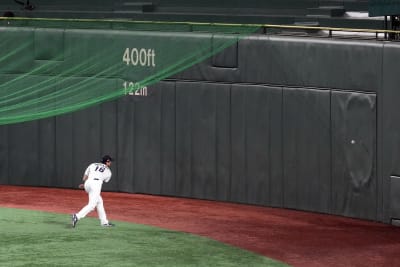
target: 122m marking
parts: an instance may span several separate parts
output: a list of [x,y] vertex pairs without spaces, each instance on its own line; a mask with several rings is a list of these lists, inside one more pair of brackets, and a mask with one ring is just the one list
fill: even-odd
[[147,96],[148,94],[147,86],[143,86],[141,87],[139,83],[123,81],[123,86],[125,90],[125,94],[139,96]]

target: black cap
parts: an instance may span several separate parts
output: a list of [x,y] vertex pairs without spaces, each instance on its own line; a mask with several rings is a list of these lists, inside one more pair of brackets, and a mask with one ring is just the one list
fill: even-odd
[[102,163],[106,163],[108,161],[114,161],[114,160],[111,156],[107,155],[104,155],[102,158]]

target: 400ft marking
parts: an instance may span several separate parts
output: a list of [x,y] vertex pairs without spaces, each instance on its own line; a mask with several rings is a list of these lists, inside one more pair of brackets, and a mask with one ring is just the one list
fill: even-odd
[[122,61],[128,65],[148,67],[156,67],[155,58],[156,54],[154,49],[136,48],[126,48],[123,54]]

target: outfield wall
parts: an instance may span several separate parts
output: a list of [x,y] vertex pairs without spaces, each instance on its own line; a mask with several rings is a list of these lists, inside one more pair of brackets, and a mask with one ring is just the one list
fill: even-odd
[[[181,73],[148,87],[148,96],[127,96],[77,112],[36,121],[0,126],[0,152],[4,162],[0,166],[0,184],[76,188],[87,165],[107,152],[116,157],[111,183],[104,186],[104,190],[197,198],[245,203],[326,213],[390,223],[392,218],[400,218],[400,166],[399,162],[400,132],[398,105],[400,93],[397,87],[400,81],[397,68],[400,55],[400,45],[388,42],[254,35],[242,40],[236,45]],[[163,37],[160,33],[127,31],[25,28],[1,27],[0,37],[7,36],[8,41],[1,44],[2,49],[12,50],[11,45],[21,41],[32,44],[18,66],[12,64],[0,66],[0,81],[4,83],[28,72],[44,60],[51,60],[54,52],[52,41],[64,51],[64,59],[34,75],[24,75],[23,83],[32,84],[56,75],[57,71],[96,51],[89,43],[123,39],[134,43],[138,36],[148,40],[149,47],[154,39],[175,38],[182,33],[170,33]],[[97,78],[110,86],[119,85],[131,74],[124,72]],[[191,33],[186,36],[189,42],[204,38],[211,40],[215,34]],[[95,75],[104,66],[100,64],[81,76]],[[79,46],[79,56],[71,54],[73,46]],[[98,36],[107,36],[99,41]]]

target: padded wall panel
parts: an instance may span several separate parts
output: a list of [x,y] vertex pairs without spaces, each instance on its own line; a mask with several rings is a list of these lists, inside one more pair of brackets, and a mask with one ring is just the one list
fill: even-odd
[[35,177],[31,177],[37,181],[37,185],[44,186],[49,186],[56,175],[56,143],[55,118],[49,118],[47,119],[43,119],[38,121],[39,125],[38,134],[38,140],[39,152],[38,157],[39,161],[39,167]]
[[9,184],[9,176],[8,172],[9,168],[8,166],[9,162],[9,156],[8,158],[9,152],[9,148],[8,135],[9,137],[8,130],[8,126],[3,126],[1,127],[0,128],[0,156],[3,160],[3,164],[0,165],[0,184]]
[[9,150],[9,176],[10,176],[9,180],[10,184],[17,185],[38,185],[37,176],[41,174],[38,173],[37,163],[39,158],[39,146],[38,142],[39,138],[39,125],[37,120],[29,123],[9,125],[9,145],[12,149]]
[[333,207],[332,212],[338,214],[353,217],[368,219],[375,219],[377,210],[376,151],[376,96],[372,94],[341,92],[332,92],[332,203]]
[[[241,152],[245,157],[245,165],[247,196],[247,203],[263,205],[280,206],[284,205],[282,199],[283,189],[283,182],[282,141],[282,89],[266,86],[244,85],[234,85],[232,90],[241,90],[245,92],[243,100],[245,104],[245,109],[244,113],[246,126],[245,128],[244,151]],[[236,117],[232,117],[233,122]],[[236,108],[232,105],[232,109]]]
[[383,88],[382,93],[378,95],[377,100],[381,102],[378,103],[378,108],[382,108],[378,112],[378,123],[380,120],[382,131],[380,137],[378,140],[378,148],[382,148],[381,156],[382,158],[382,164],[381,173],[379,173],[378,185],[383,189],[378,192],[383,192],[378,201],[383,200],[382,207],[382,216],[386,218],[391,218],[391,207],[393,204],[389,193],[391,190],[390,176],[400,177],[400,111],[399,113],[400,93],[399,87],[400,81],[400,75],[395,74],[398,68],[398,63],[400,59],[400,56],[398,43],[386,43],[384,51],[383,69],[388,71],[383,71],[382,84]]
[[[12,145],[10,148],[9,139],[8,141],[9,131],[8,126],[1,126],[0,129],[0,155],[3,160],[4,160],[3,164],[0,164],[0,183],[8,184],[9,182],[9,150],[13,149]],[[0,93],[6,95],[11,92],[11,88],[7,86],[7,83],[14,77],[11,75],[0,75],[0,89],[1,87]],[[10,183],[12,182],[11,180]]]
[[390,219],[394,219],[399,220],[400,218],[400,177],[396,176],[391,176],[390,179]]
[[177,192],[181,195],[209,199],[216,199],[217,181],[216,172],[217,174],[216,141],[217,124],[216,105],[217,101],[216,94],[217,89],[213,84],[201,83],[182,82],[177,84],[176,91],[176,156],[177,160],[176,179]]
[[[56,174],[53,178],[49,186],[70,187],[76,187],[82,180],[84,170],[79,169],[75,166],[74,155],[73,138],[73,132],[75,125],[73,118],[73,114],[69,114],[56,117],[56,125],[55,130],[56,140]],[[84,164],[83,162],[80,164]]]
[[[118,190],[118,163],[119,165],[117,154],[117,136],[118,120],[116,119],[117,111],[117,101],[112,101],[101,104],[100,111],[101,121],[100,126],[101,128],[97,135],[99,135],[100,141],[100,154],[97,156],[100,157],[107,154],[112,156],[115,160],[112,164],[111,168],[112,174],[112,180],[108,183],[103,185],[104,190],[110,191],[114,191]],[[97,160],[96,156],[93,160]]]
[[331,130],[330,125],[330,90],[318,90],[306,88],[285,88],[283,91],[283,148],[284,170],[284,206],[290,208],[323,212],[329,212],[330,208],[330,193],[331,177],[330,154],[331,150],[330,135]]
[[208,83],[178,82],[176,89],[176,186],[177,194],[185,196],[189,195],[195,197],[207,199],[229,198],[230,172],[230,166],[229,117],[229,85],[221,85]]
[[185,89],[186,90],[191,93],[191,128],[189,133],[191,136],[191,153],[192,174],[190,178],[192,181],[192,196],[194,197],[208,199],[216,199],[216,187],[217,183],[216,178],[217,162],[216,153],[217,143],[216,134],[218,125],[216,119],[216,108],[217,104],[216,91],[218,90],[214,85],[203,83],[192,83],[191,86]]
[[60,61],[64,60],[64,29],[36,29],[34,33],[34,52],[35,60],[43,60]]
[[2,73],[18,73],[20,74],[29,72],[32,68],[34,63],[34,33],[32,29],[28,28],[14,28],[8,27],[6,31],[1,31],[1,36],[0,49],[5,56],[6,57],[1,58],[0,71]]
[[246,203],[247,197],[248,190],[247,186],[246,163],[246,157],[245,153],[246,149],[246,99],[246,90],[242,87],[233,87],[231,90],[231,128],[230,132],[231,136],[231,183],[230,188],[231,192],[230,201]]
[[176,184],[175,180],[176,152],[175,148],[176,146],[175,132],[176,134],[175,95],[175,82],[161,82],[154,86],[161,95],[161,123],[161,145],[160,158],[161,172],[160,176],[161,182],[161,194],[166,195],[175,195],[176,189],[175,191]]
[[136,135],[135,122],[135,118],[136,114],[135,109],[136,103],[135,99],[128,95],[127,95],[117,100],[118,104],[117,111],[117,154],[116,158],[118,159],[117,167],[118,177],[118,187],[120,191],[129,192],[136,192],[134,185],[134,180],[136,168],[135,163],[135,139]]
[[[212,66],[216,67],[227,68],[237,68],[238,66],[238,44],[239,43],[235,42],[234,43],[226,48],[222,51],[216,54],[212,57]],[[213,35],[212,42],[215,43],[221,42],[217,39],[226,39],[228,44],[229,42],[236,39],[232,39],[232,37],[227,36],[223,36]]]
[[231,172],[231,136],[230,132],[231,118],[230,93],[231,89],[231,85],[223,84],[212,84],[216,91],[216,138],[216,160],[217,166],[216,175],[217,179],[216,190],[216,200],[228,201],[230,198]]
[[176,154],[176,192],[177,196],[181,196],[190,197],[192,194],[192,141],[192,102],[191,95],[194,90],[194,85],[191,83],[177,83],[176,86]]
[[242,85],[233,85],[231,91],[231,126],[230,130],[231,140],[231,194],[230,201],[258,204],[270,204],[276,206],[282,206],[282,157],[281,140],[282,129],[281,125],[282,111],[281,107],[282,99],[281,89],[262,86]]
[[135,176],[134,181],[135,187],[135,191],[144,193],[157,194],[161,193],[160,167],[161,147],[161,99],[162,93],[158,90],[151,90],[149,87],[148,90],[153,92],[151,96],[139,98],[135,105],[135,137],[134,141],[135,145],[134,155],[135,161]]
[[62,71],[62,65],[64,58],[64,29],[45,29],[35,29],[34,34],[34,62],[33,69],[35,73],[56,75]]

